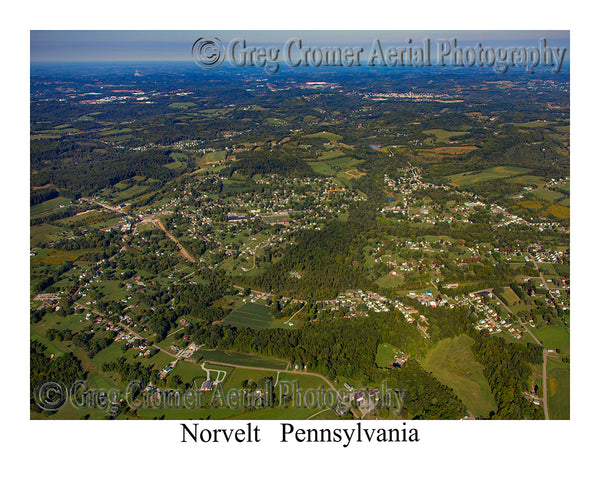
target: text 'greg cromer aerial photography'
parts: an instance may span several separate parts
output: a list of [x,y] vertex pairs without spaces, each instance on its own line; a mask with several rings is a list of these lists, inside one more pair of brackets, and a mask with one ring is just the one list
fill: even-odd
[[570,419],[570,76],[569,31],[31,31],[30,126],[30,419],[352,420],[367,431],[369,419]]

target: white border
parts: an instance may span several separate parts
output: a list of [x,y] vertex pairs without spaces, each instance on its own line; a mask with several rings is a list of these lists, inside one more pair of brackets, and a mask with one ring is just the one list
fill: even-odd
[[[597,81],[594,75],[596,19],[591,11],[578,11],[568,3],[554,1],[531,4],[510,0],[483,6],[483,2],[402,2],[386,3],[349,1],[333,4],[311,0],[302,2],[271,2],[271,6],[253,1],[206,5],[202,2],[104,2],[87,4],[79,1],[11,4],[19,13],[5,12],[3,87],[5,98],[2,118],[5,150],[2,201],[5,207],[3,244],[6,261],[2,280],[5,332],[2,351],[3,367],[3,412],[10,426],[4,435],[9,444],[4,471],[39,474],[49,478],[100,477],[109,476],[216,475],[232,478],[243,476],[295,478],[327,474],[359,476],[389,475],[425,477],[456,475],[466,478],[496,478],[552,475],[556,478],[587,469],[595,455],[595,403],[598,391],[594,366],[598,319],[593,305],[598,297],[593,290],[598,265],[595,257],[596,185],[598,177],[596,111],[592,117]],[[29,328],[27,320],[29,270],[28,239],[29,53],[29,29],[195,29],[367,29],[371,30],[456,29],[547,29],[571,30],[572,116],[572,322],[571,420],[567,422],[420,422],[418,426],[422,440],[418,444],[341,446],[337,445],[278,444],[279,422],[257,422],[272,440],[258,445],[223,446],[179,444],[181,430],[177,422],[33,422],[28,420],[28,356]],[[213,422],[209,425],[229,427],[232,422]]]

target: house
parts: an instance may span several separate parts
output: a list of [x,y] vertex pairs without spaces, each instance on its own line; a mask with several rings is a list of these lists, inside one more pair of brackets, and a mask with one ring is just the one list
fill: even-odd
[[205,391],[209,391],[212,390],[213,385],[213,381],[209,379],[205,381],[204,381],[201,386],[201,390]]

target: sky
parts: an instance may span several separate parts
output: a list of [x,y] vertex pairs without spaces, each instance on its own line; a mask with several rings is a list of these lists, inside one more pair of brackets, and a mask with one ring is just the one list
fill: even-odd
[[88,30],[30,30],[30,62],[39,62],[182,61],[190,60],[192,44],[200,37],[209,38],[217,37],[226,45],[235,38],[245,39],[250,44],[258,46],[282,46],[290,39],[296,37],[313,46],[371,46],[376,39],[391,46],[405,45],[411,38],[414,44],[428,38],[435,42],[439,40],[451,40],[455,38],[466,46],[480,43],[484,46],[494,47],[537,46],[541,38],[547,38],[549,45],[564,47],[569,47],[569,31],[516,31],[478,31],[474,30],[462,31],[365,31],[278,31],[274,30],[264,31],[251,30],[247,31],[196,31],[104,30],[100,31]]

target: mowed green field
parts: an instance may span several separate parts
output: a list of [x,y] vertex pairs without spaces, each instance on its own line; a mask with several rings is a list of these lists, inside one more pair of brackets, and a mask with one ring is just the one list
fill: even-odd
[[569,367],[558,360],[549,358],[547,367],[548,369],[548,406],[550,419],[570,419],[570,371]]
[[560,353],[566,355],[570,354],[570,336],[568,328],[565,326],[553,326],[532,330],[534,334],[543,344],[546,349],[559,349]]
[[221,151],[210,152],[205,154],[202,160],[205,163],[210,163],[224,161],[226,152],[223,150],[219,150]]
[[512,178],[511,178],[506,182],[511,183],[526,185],[535,185],[539,187],[545,184],[546,180],[543,177],[531,175],[524,175]]
[[[424,130],[423,133],[427,135],[434,135],[436,142],[445,143],[449,142],[451,138],[463,136],[469,132],[463,131],[449,131],[441,129],[432,129],[430,130]],[[427,140],[424,144],[428,144]]]
[[391,367],[394,361],[394,358],[400,350],[389,344],[383,343],[377,346],[377,351],[375,361],[377,366],[383,368]]
[[491,411],[497,408],[488,383],[483,374],[483,366],[475,360],[471,350],[472,339],[464,334],[454,338],[447,338],[440,341],[432,348],[423,362],[423,367],[434,375],[439,381],[453,389],[457,396],[462,400],[473,415],[487,417]]
[[516,294],[510,287],[505,287],[503,293],[504,298],[509,302],[509,306],[517,305],[520,301],[519,297]]
[[453,175],[448,178],[448,184],[456,186],[463,186],[475,184],[475,183],[501,179],[512,177],[522,174],[527,173],[528,169],[510,166],[499,166],[490,168],[477,172],[465,172]]
[[224,319],[223,323],[226,324],[241,327],[260,329],[269,328],[273,321],[273,319],[267,307],[256,303],[248,303],[234,311]]
[[30,226],[30,246],[33,247],[39,246],[49,241],[54,240],[60,238],[57,234],[64,231],[61,228],[53,225],[45,224],[38,225]]
[[[199,419],[278,419],[299,420],[306,419],[323,411],[319,419],[331,419],[338,418],[332,413],[325,416],[326,409],[325,405],[309,403],[312,397],[304,397],[309,390],[327,391],[329,387],[318,377],[289,372],[278,374],[272,371],[241,368],[232,368],[206,364],[207,369],[226,370],[227,374],[222,385],[222,389],[215,389],[211,392],[207,392],[202,403],[203,407],[193,408],[151,408],[141,409],[137,412],[145,418],[165,417],[169,419],[185,419],[190,418]],[[232,391],[242,392],[242,383],[250,381],[257,383],[270,376],[274,383],[275,402],[272,406],[260,407],[256,409],[245,408],[236,403],[240,396],[231,396]],[[197,380],[205,378],[206,373],[197,365],[179,365],[174,370],[187,382],[193,377]],[[285,395],[293,395],[286,401],[282,400]],[[196,375],[194,367],[204,374]],[[182,368],[190,371],[186,373]],[[330,396],[335,399],[335,394]]]
[[193,358],[197,358],[200,361],[223,363],[251,367],[268,368],[284,370],[287,366],[287,362],[278,359],[255,355],[246,354],[235,352],[227,352],[219,350],[209,350],[201,349],[196,352]]
[[312,134],[305,136],[308,138],[323,138],[329,141],[330,142],[336,142],[340,140],[341,140],[342,136],[340,135],[325,131],[321,132],[320,132]]
[[66,206],[70,204],[71,200],[67,198],[61,196],[54,198],[30,207],[30,215],[32,216],[58,208],[61,204]]
[[376,280],[376,283],[380,286],[384,288],[396,288],[400,286],[404,283],[404,275],[393,275],[389,273]]
[[543,189],[539,189],[532,192],[535,196],[544,200],[552,202],[556,201],[563,198],[563,195],[557,192],[551,190]]
[[331,176],[335,176],[348,170],[352,167],[360,163],[360,160],[345,156],[326,159],[323,157],[316,161],[309,161],[309,164],[313,169],[317,173]]

